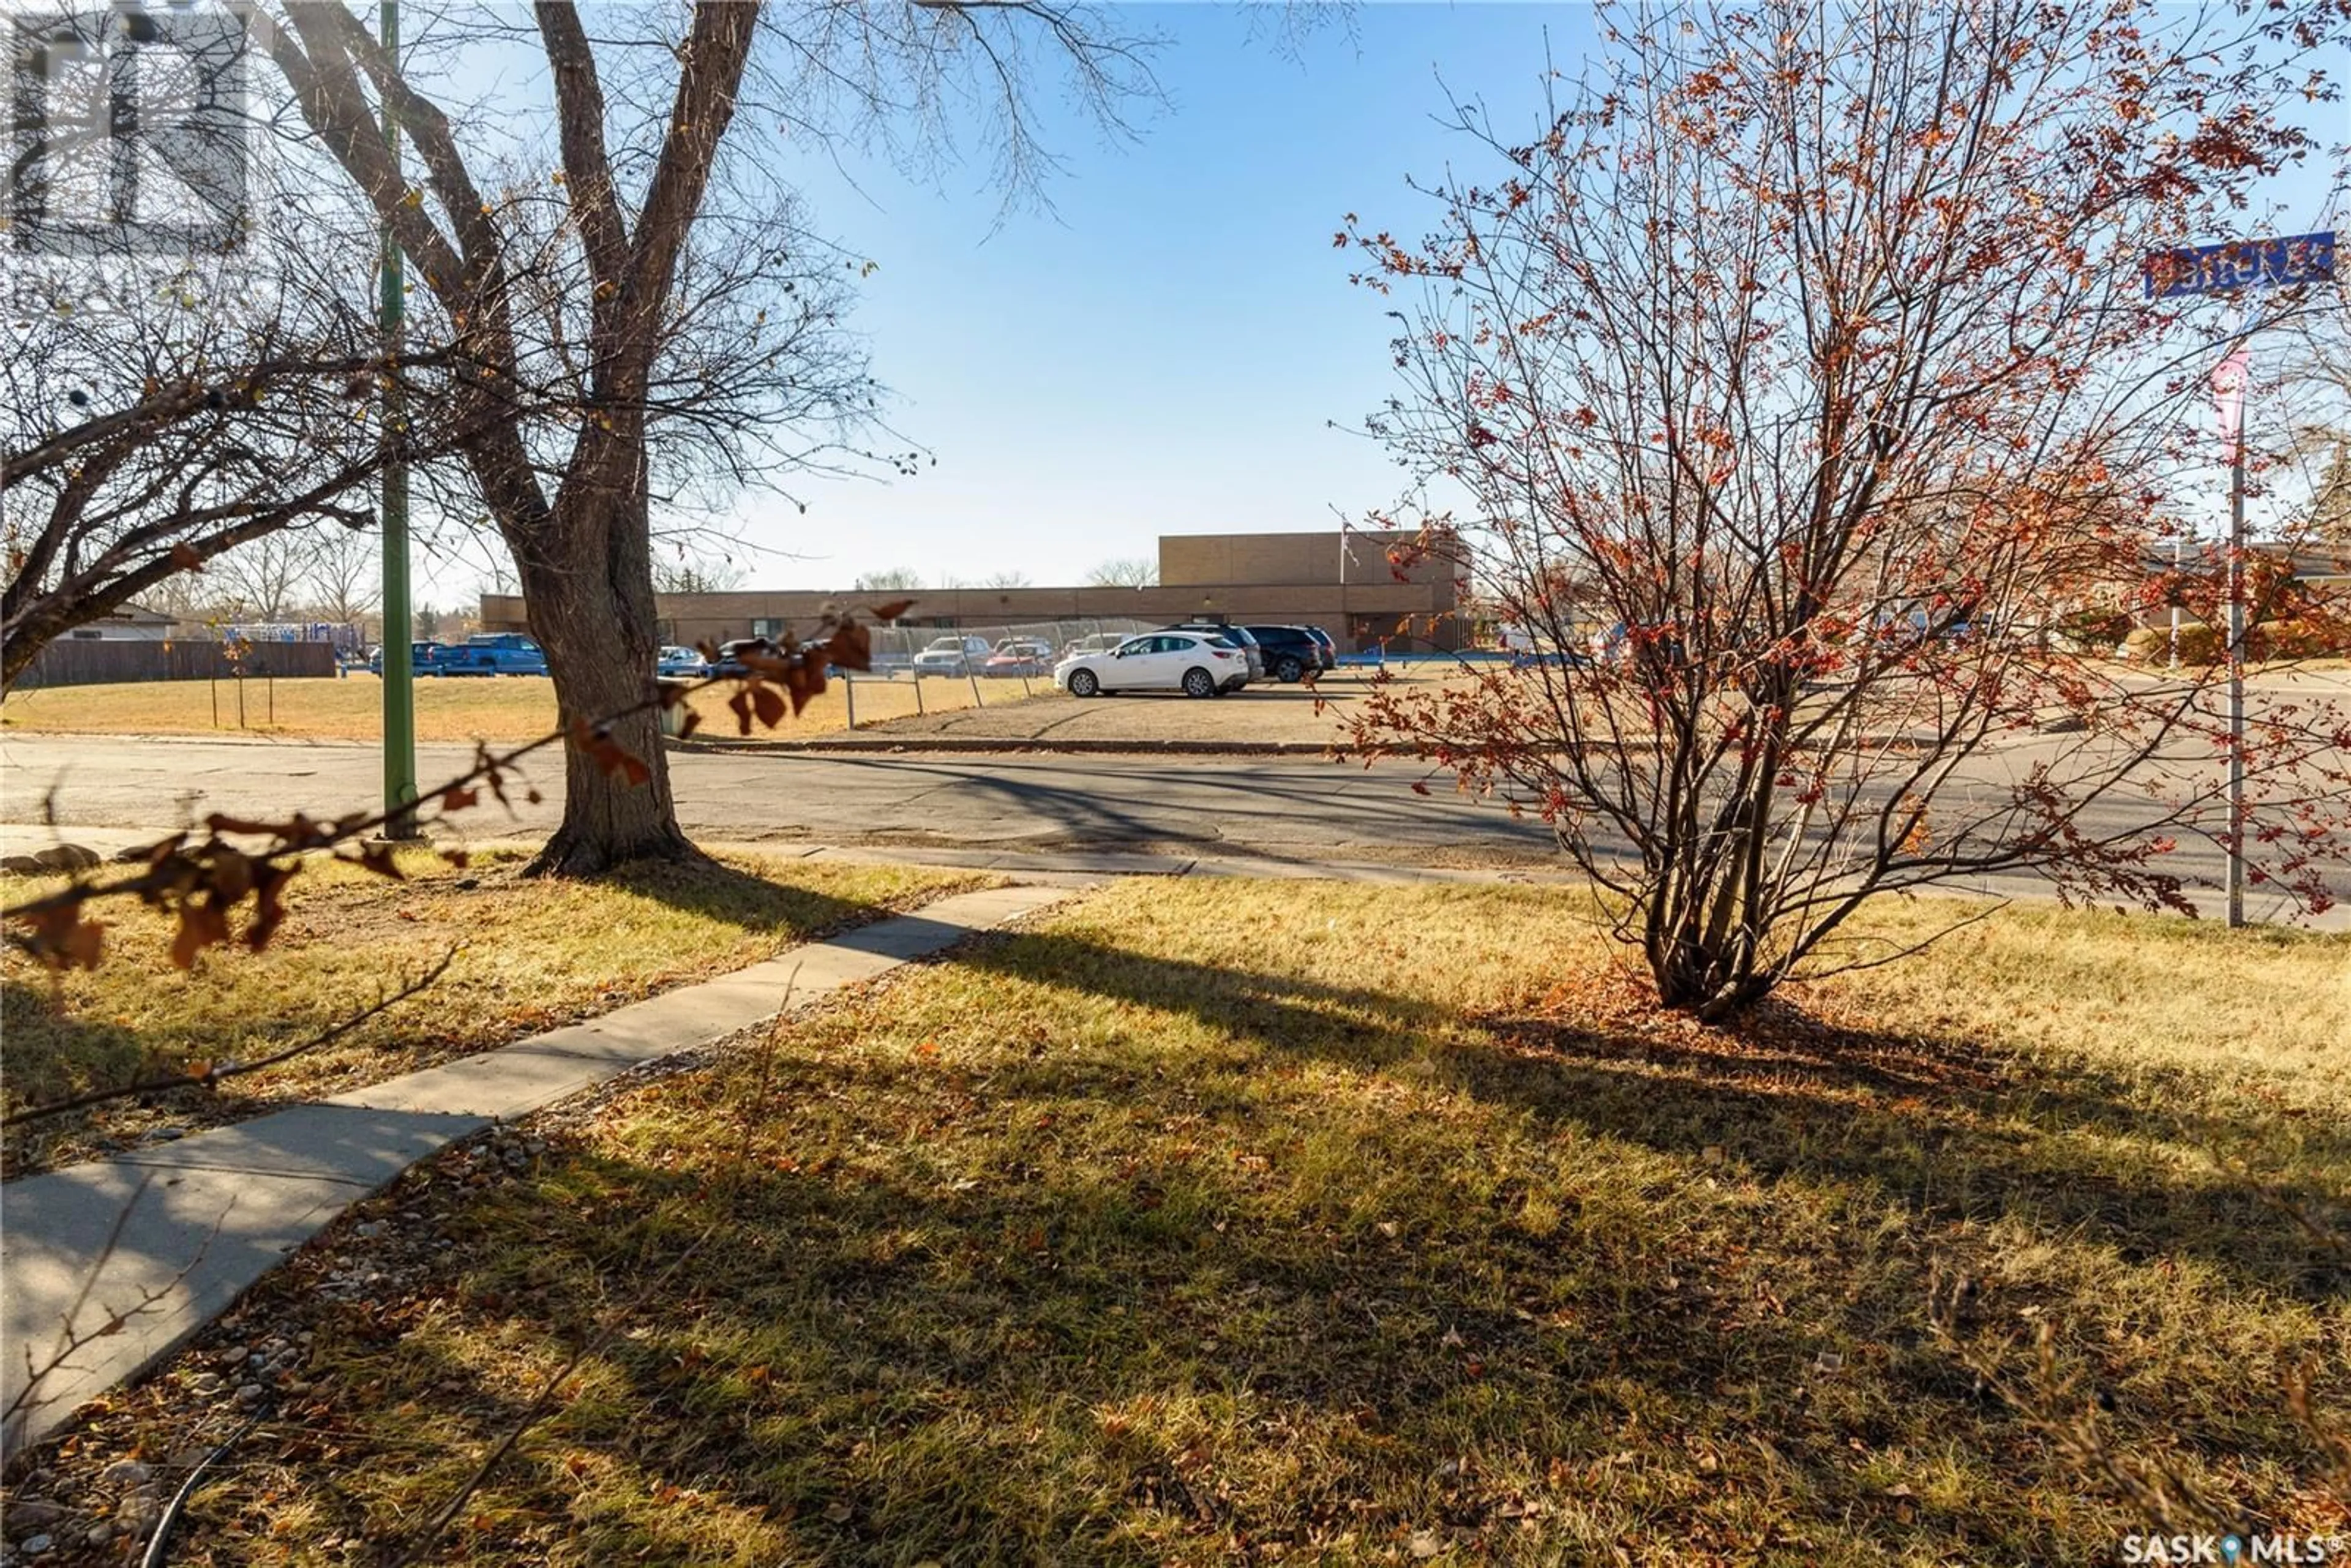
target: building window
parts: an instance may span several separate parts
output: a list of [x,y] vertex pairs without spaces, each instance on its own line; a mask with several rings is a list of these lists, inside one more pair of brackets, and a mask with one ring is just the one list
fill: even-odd
[[777,638],[780,636],[785,629],[782,618],[753,618],[750,622],[750,635],[757,637]]

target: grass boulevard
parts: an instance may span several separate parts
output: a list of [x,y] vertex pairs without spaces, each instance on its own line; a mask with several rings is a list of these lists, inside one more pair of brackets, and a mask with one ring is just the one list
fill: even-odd
[[[2351,1033],[2351,973],[2343,939],[2011,909],[1945,941],[1937,957],[1802,988],[1735,1030],[1659,1012],[1567,892],[1130,882],[673,1074],[614,1090],[422,1167],[358,1209],[144,1385],[110,1396],[45,1463],[44,1495],[102,1520],[120,1469],[210,1448],[243,1425],[246,1355],[273,1345],[264,1415],[194,1495],[172,1561],[216,1564],[364,1562],[444,1502],[543,1395],[548,1402],[441,1543],[473,1563],[2079,1562],[2108,1560],[2146,1521],[2058,1440],[2067,1422],[2091,1421],[2105,1453],[2294,1531],[2345,1530],[2323,1450],[2285,1392],[2304,1375],[2315,1429],[2351,1420],[2347,1264],[2302,1224],[2350,1198],[2341,1048]],[[218,954],[183,980],[127,957],[107,983],[202,993],[257,959]],[[1927,900],[1872,914],[1855,942],[1910,941],[1951,910]],[[759,896],[875,902],[919,891],[903,878]],[[741,905],[655,888],[663,908]],[[10,1068],[42,1039],[10,1019]]]

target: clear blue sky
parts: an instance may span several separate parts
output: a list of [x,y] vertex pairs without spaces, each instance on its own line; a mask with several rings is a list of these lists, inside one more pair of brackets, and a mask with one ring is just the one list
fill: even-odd
[[[1482,101],[1504,135],[1540,125],[1545,51],[1572,78],[1593,46],[1593,11],[1583,4],[1366,5],[1286,52],[1234,5],[1165,5],[1119,10],[1115,25],[1165,38],[1153,64],[1168,104],[1141,111],[1138,141],[1111,143],[1046,80],[1039,96],[1040,138],[1066,164],[1045,189],[1054,211],[1006,213],[982,158],[928,183],[843,153],[853,183],[816,156],[787,172],[807,193],[815,226],[874,264],[850,324],[866,341],[896,430],[936,456],[914,479],[809,480],[807,517],[782,497],[747,495],[732,527],[754,549],[737,556],[750,587],[844,589],[860,571],[907,567],[932,584],[1018,571],[1039,584],[1071,583],[1104,559],[1153,556],[1159,533],[1328,528],[1395,498],[1401,475],[1376,444],[1349,431],[1394,388],[1387,300],[1347,282],[1355,257],[1331,242],[1347,212],[1411,240],[1435,225],[1437,209],[1405,180],[1490,173],[1476,145],[1443,126],[1447,93]],[[471,565],[419,560],[420,596],[462,604],[477,588]],[[2325,206],[2326,178],[2314,169],[2285,183],[2314,225]],[[2345,139],[2343,105],[2313,110],[2331,141]]]
[[1353,257],[1331,244],[1345,213],[1417,235],[1435,209],[1404,185],[1407,172],[1432,177],[1467,143],[1439,129],[1446,89],[1487,99],[1499,123],[1536,125],[1545,30],[1565,62],[1580,58],[1591,31],[1585,5],[1369,5],[1356,10],[1353,38],[1326,27],[1285,57],[1231,6],[1136,7],[1121,19],[1166,37],[1155,67],[1170,103],[1142,120],[1139,141],[1108,146],[1095,126],[1049,96],[1042,137],[1068,165],[1047,187],[1054,212],[1003,214],[977,163],[929,186],[872,163],[852,164],[860,190],[817,165],[804,181],[819,225],[876,264],[852,323],[867,338],[876,373],[894,392],[893,423],[938,460],[912,481],[812,484],[807,518],[780,499],[747,497],[740,530],[753,543],[801,556],[745,556],[753,584],[798,588],[843,587],[860,571],[903,565],[935,581],[1017,570],[1037,583],[1071,582],[1104,558],[1154,555],[1159,533],[1322,528],[1393,498],[1397,471],[1372,442],[1346,433],[1392,389],[1384,301],[1347,282]]

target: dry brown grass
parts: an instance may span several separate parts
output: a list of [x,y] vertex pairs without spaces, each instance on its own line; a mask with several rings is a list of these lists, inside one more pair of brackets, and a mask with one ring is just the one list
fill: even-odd
[[[475,1563],[1359,1563],[1955,1564],[2109,1561],[2143,1519],[2072,1469],[1930,1335],[1929,1279],[1972,1280],[1960,1327],[1987,1346],[2045,1322],[2085,1408],[2119,1448],[2159,1454],[2262,1527],[2321,1534],[2351,1527],[2282,1393],[2295,1366],[2314,1364],[2321,1418],[2351,1424],[2351,1277],[2273,1200],[2339,1207],[2351,1194],[2349,941],[2050,913],[2003,915],[1917,962],[1816,989],[1735,1032],[1656,1014],[1562,892],[1133,882],[886,984],[743,1054],[537,1124],[552,1146],[525,1176],[454,1155],[366,1207],[385,1239],[339,1233],[249,1299],[238,1320],[83,1430],[64,1466],[84,1486],[116,1454],[196,1449],[236,1419],[188,1390],[232,1339],[315,1332],[296,1390],[197,1497],[183,1564],[364,1561],[451,1495],[554,1367],[695,1238],[712,1237],[678,1288],[623,1316],[443,1544]],[[1861,923],[1890,941],[1949,910],[1920,903]],[[319,1294],[324,1275],[382,1261],[380,1291]]]
[[[1325,746],[1338,743],[1348,711],[1374,689],[1371,676],[1350,669],[1327,675],[1316,687],[1265,683],[1211,700],[1190,699],[1178,693],[1132,694],[1080,700],[1053,692],[1047,682],[1035,701],[909,716],[880,727],[875,733],[896,736],[941,736],[962,739],[1230,742],[1274,742]],[[1459,675],[1452,667],[1396,665],[1391,678],[1393,688],[1440,685]],[[864,686],[860,685],[860,726],[866,720]]]
[[[381,737],[382,689],[376,677],[361,674],[342,679],[246,681],[242,725],[235,681],[89,685],[9,693],[0,706],[0,726],[26,732],[131,735],[253,734],[299,739],[378,740]],[[552,729],[557,716],[551,681],[542,677],[504,676],[492,678],[426,678],[415,683],[416,735],[419,741],[518,743]],[[859,726],[917,713],[917,695],[913,680],[860,680],[855,695]],[[773,733],[781,738],[844,732],[848,727],[848,697],[840,682]],[[973,706],[974,693],[968,680],[926,679],[921,683],[920,702],[928,712],[953,711]],[[709,735],[734,735],[736,722],[726,707],[729,689],[716,687],[692,699]],[[1016,703],[1026,695],[1019,680],[981,679],[978,700],[992,706]]]
[[[476,1051],[764,958],[792,943],[992,879],[899,867],[823,864],[741,853],[703,869],[644,864],[599,883],[523,880],[520,852],[484,854],[461,872],[420,851],[400,857],[408,879],[392,883],[333,861],[314,861],[289,884],[287,922],[263,952],[212,948],[184,974],[169,964],[170,927],[161,915],[132,905],[106,910],[105,962],[97,970],[52,975],[11,948],[0,963],[0,1059],[10,1111],[97,1089],[268,1055],[355,1014],[457,949],[452,967],[432,988],[324,1048],[207,1092],[193,1089],[110,1105],[10,1133],[5,1153],[9,1172],[83,1156],[158,1127],[214,1124]],[[0,877],[0,896],[13,904],[50,885],[40,879]]]

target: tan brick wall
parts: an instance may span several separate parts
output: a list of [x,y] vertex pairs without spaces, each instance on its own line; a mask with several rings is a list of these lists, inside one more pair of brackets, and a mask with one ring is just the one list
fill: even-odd
[[[1389,634],[1406,617],[1415,636],[1426,636],[1428,619],[1447,616],[1455,603],[1450,567],[1426,562],[1407,583],[1395,582],[1383,554],[1386,543],[1404,535],[1350,534],[1354,559],[1344,585],[1338,582],[1338,532],[1262,535],[1162,536],[1162,585],[1141,590],[1089,586],[936,590],[914,593],[904,623],[926,627],[990,627],[1026,622],[1124,619],[1157,623],[1197,617],[1322,625],[1348,650]],[[663,639],[690,644],[752,634],[755,622],[775,622],[802,631],[811,630],[829,609],[862,610],[882,595],[815,591],[739,591],[717,593],[656,595]],[[485,631],[528,630],[522,601],[517,596],[484,594],[480,603]],[[1440,627],[1438,642],[1451,646],[1452,632]]]
[[[1386,547],[1412,537],[1399,532],[1328,532],[1162,536],[1160,539],[1160,577],[1163,586],[1261,585],[1336,585],[1343,579],[1348,584],[1394,581],[1385,555]],[[1415,584],[1449,586],[1455,569],[1450,562],[1432,558],[1411,569],[1408,577]]]

